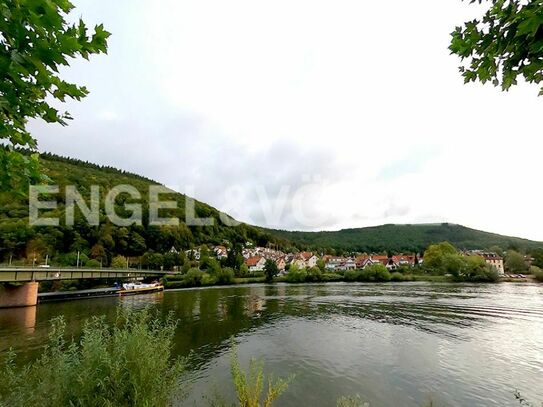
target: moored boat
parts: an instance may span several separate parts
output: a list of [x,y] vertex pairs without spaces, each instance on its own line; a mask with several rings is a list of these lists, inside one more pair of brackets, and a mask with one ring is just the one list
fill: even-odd
[[147,284],[139,283],[126,283],[122,284],[122,287],[118,294],[122,296],[129,295],[133,295],[137,294],[150,293],[159,291],[163,291],[164,287],[161,283],[156,282],[156,283]]

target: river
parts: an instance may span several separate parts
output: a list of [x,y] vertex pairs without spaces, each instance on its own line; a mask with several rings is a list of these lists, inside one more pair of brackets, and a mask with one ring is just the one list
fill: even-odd
[[206,397],[217,392],[232,400],[233,392],[230,375],[230,337],[236,340],[241,363],[246,366],[250,356],[264,359],[267,371],[280,376],[297,375],[286,393],[279,398],[278,406],[333,406],[341,395],[358,395],[372,406],[419,406],[431,398],[439,406],[519,406],[513,394],[517,389],[537,406],[543,399],[543,285],[506,283],[485,285],[422,283],[354,284],[338,283],[307,285],[259,285],[179,290],[124,298],[110,297],[41,304],[37,307],[0,310],[0,353],[12,346],[24,359],[32,358],[46,341],[50,318],[64,314],[70,334],[77,335],[85,319],[92,315],[105,315],[112,319],[118,307],[155,307],[165,313],[173,311],[179,320],[174,351],[176,355],[190,355],[188,380],[191,391],[183,405],[206,405]]

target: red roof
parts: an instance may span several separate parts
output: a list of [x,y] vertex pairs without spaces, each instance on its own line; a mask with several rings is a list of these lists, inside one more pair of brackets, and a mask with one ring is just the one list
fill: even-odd
[[300,255],[302,258],[302,259],[306,261],[310,259],[313,255],[313,253],[309,252],[301,252]]
[[245,263],[248,267],[255,266],[259,263],[262,258],[263,257],[258,256],[254,256],[249,258],[245,261]]

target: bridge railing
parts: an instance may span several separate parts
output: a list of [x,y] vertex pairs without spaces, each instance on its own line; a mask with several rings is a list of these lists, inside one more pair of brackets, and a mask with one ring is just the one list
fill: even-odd
[[131,279],[141,277],[149,277],[153,276],[160,277],[166,275],[174,275],[178,273],[167,271],[131,269],[89,268],[33,268],[11,267],[9,268],[0,268],[0,282],[18,282],[39,281],[62,280],[87,279]]

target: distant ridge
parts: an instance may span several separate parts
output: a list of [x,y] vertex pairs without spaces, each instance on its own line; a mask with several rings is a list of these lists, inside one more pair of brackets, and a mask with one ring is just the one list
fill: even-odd
[[[242,224],[236,227],[228,227],[221,224],[218,210],[202,202],[196,201],[196,212],[199,217],[212,217],[218,221],[214,227],[188,227],[182,222],[175,232],[165,230],[158,235],[155,229],[146,226],[130,228],[129,233],[139,239],[143,239],[147,250],[162,252],[169,250],[172,246],[185,247],[206,243],[219,244],[225,240],[240,242],[249,241],[261,246],[270,244],[288,251],[294,247],[303,250],[307,249],[319,252],[338,250],[348,252],[416,252],[422,252],[430,244],[447,240],[460,249],[489,249],[496,245],[505,250],[511,248],[529,250],[543,247],[543,242],[539,242],[481,231],[459,225],[447,223],[421,224],[388,224],[371,227],[345,229],[337,231],[310,232],[277,230]],[[58,252],[63,253],[73,250],[74,239],[83,239],[88,248],[104,239],[103,233],[115,235],[117,228],[107,225],[95,230],[78,223],[75,229],[61,228],[62,235],[48,228],[37,229],[28,227],[28,203],[23,197],[13,193],[1,193],[0,198],[0,258],[12,252],[23,255],[27,241],[41,237]],[[42,152],[41,161],[44,172],[55,183],[62,185],[77,185],[85,195],[92,184],[102,186],[102,192],[116,185],[130,184],[144,194],[150,185],[158,183],[148,178],[109,166],[102,166],[80,160]],[[185,195],[174,193],[179,209],[172,214],[184,220]],[[119,252],[119,248],[113,247],[110,251],[111,256]],[[59,208],[60,214],[65,210],[61,202]],[[141,254],[134,250],[131,255]]]
[[512,248],[530,250],[543,247],[543,243],[515,237],[507,236],[481,231],[460,225],[448,223],[433,223],[431,224],[388,224],[371,227],[343,229],[338,231],[308,232],[276,230],[270,231],[278,236],[291,241],[298,245],[315,249],[338,249],[348,251],[392,251],[396,252],[405,251],[422,251],[430,244],[447,240],[460,249],[490,249],[493,245],[505,249]]

